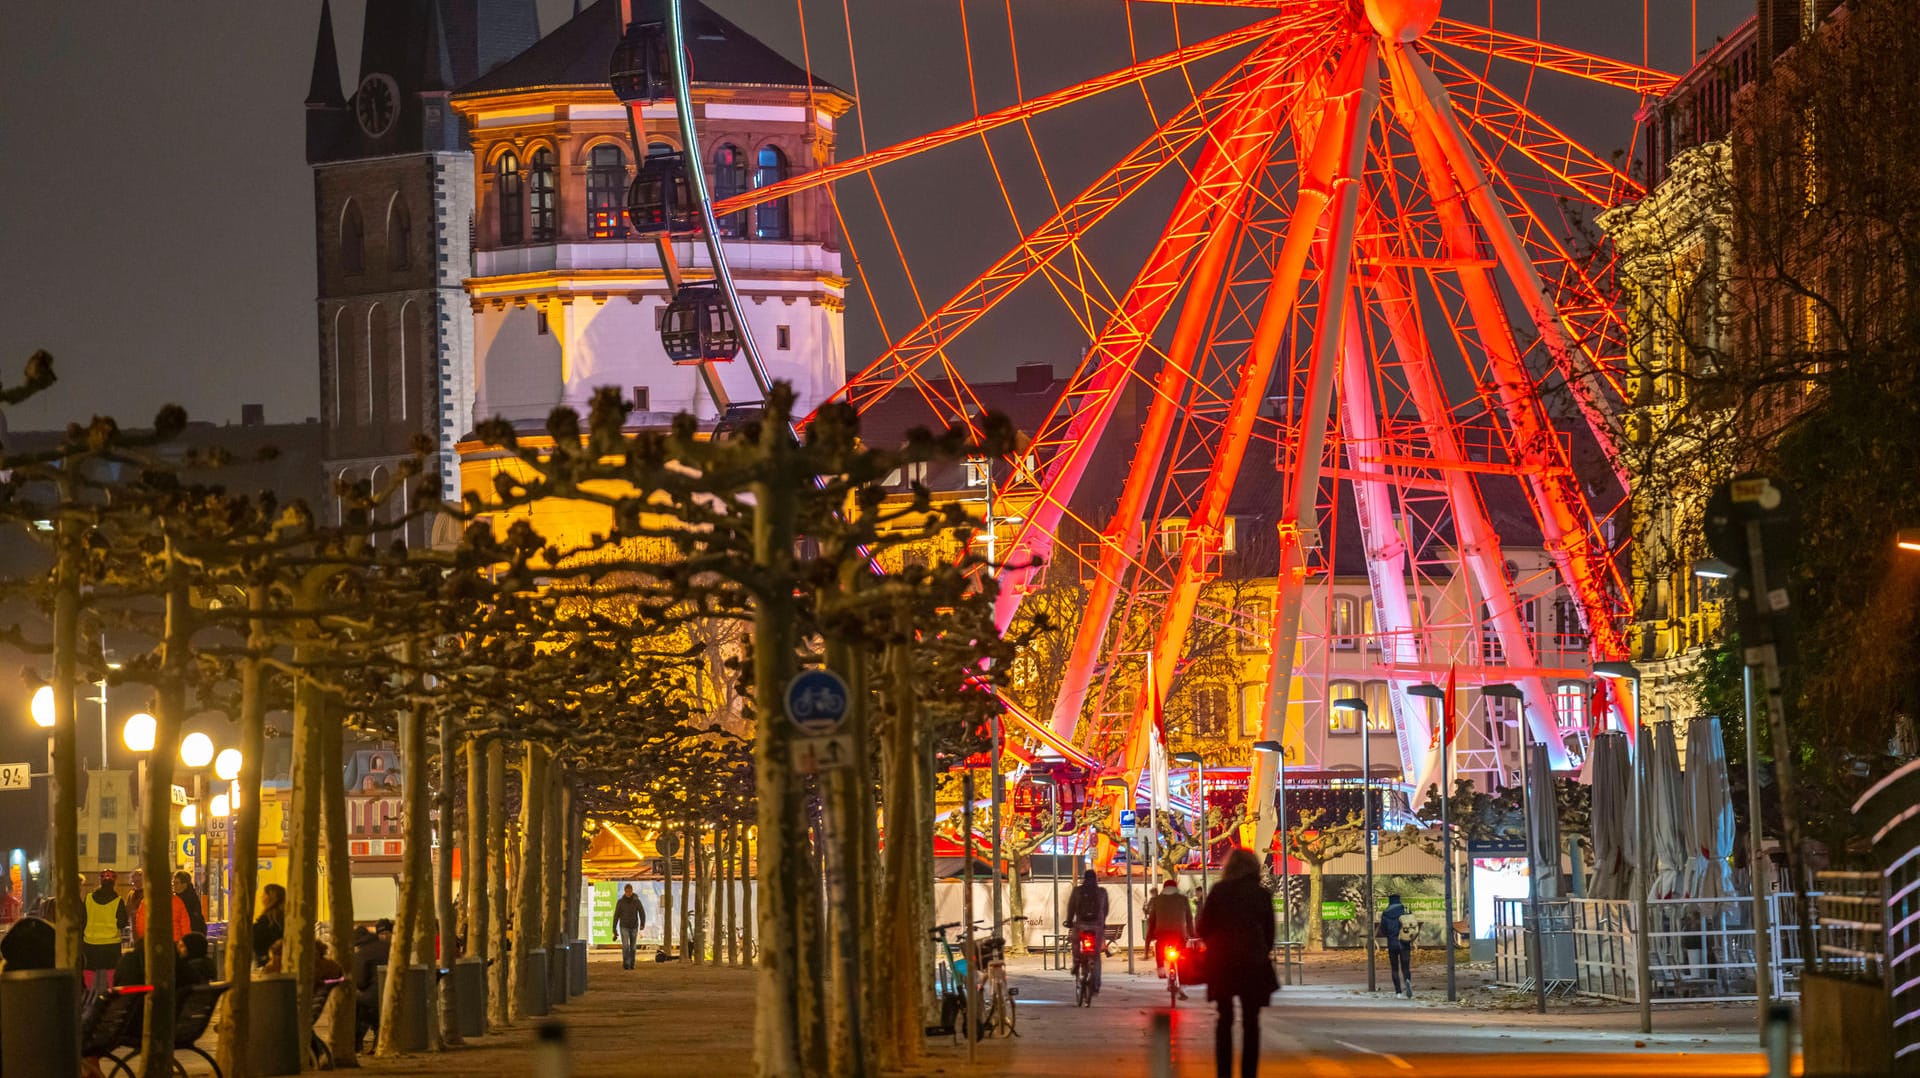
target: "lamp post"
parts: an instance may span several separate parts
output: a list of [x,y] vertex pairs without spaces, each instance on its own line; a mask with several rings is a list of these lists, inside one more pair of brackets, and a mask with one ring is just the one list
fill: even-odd
[[1209,881],[1210,844],[1208,837],[1204,758],[1198,752],[1186,751],[1171,754],[1171,760],[1194,765],[1197,774],[1196,781],[1198,785],[1197,812],[1198,822],[1196,830],[1199,839],[1201,872],[1201,892],[1206,893]]
[[[55,770],[54,757],[54,727],[56,719],[56,711],[53,685],[47,684],[36,689],[30,701],[29,711],[35,725],[46,731],[47,741],[47,827],[45,847],[49,862],[54,863],[54,839],[56,808],[53,775]],[[79,872],[79,865],[59,866],[55,864],[57,868],[75,873]]]
[[1064,928],[1060,898],[1059,852],[1058,848],[1059,824],[1057,797],[1057,785],[1052,775],[1030,770],[1028,777],[1030,783],[1047,788],[1049,800],[1050,844],[1053,848],[1049,862],[1052,879],[1052,904],[1055,922],[1054,945],[1057,949],[1062,942]]
[[1291,943],[1291,904],[1288,853],[1289,832],[1285,801],[1286,787],[1286,767],[1287,761],[1284,747],[1280,741],[1263,739],[1254,742],[1252,747],[1255,751],[1272,754],[1276,760],[1276,809],[1278,817],[1278,833],[1280,837],[1280,872],[1282,903],[1282,927],[1284,934],[1283,942]]
[[1517,701],[1522,712],[1518,726],[1522,765],[1522,802],[1526,839],[1526,856],[1528,871],[1528,932],[1531,970],[1535,986],[1537,1013],[1546,1013],[1546,998],[1544,980],[1544,960],[1540,919],[1537,857],[1538,845],[1531,778],[1532,772],[1531,752],[1527,741],[1526,701],[1521,689],[1510,683],[1494,683],[1482,687],[1483,696]]
[[204,853],[207,812],[204,805],[207,795],[206,769],[211,765],[216,754],[215,747],[210,737],[204,733],[196,731],[186,735],[180,743],[179,756],[182,763],[194,773],[193,799],[189,807],[193,808],[193,823],[186,825],[183,812],[183,822],[194,838],[193,866],[196,885],[204,889],[206,885],[206,858]]
[[[1595,675],[1628,680],[1633,704],[1634,728],[1631,758],[1633,811],[1636,854],[1633,867],[1632,880],[1635,920],[1640,937],[1636,944],[1636,994],[1639,1005],[1640,1032],[1652,1032],[1651,982],[1649,945],[1651,933],[1646,862],[1652,856],[1645,799],[1644,761],[1639,732],[1644,726],[1641,705],[1641,676],[1638,668],[1629,661],[1605,661],[1592,664]],[[1750,781],[1750,809],[1753,819],[1758,819],[1758,784]],[[1756,958],[1760,957],[1767,942],[1756,938]],[[1748,738],[1749,776],[1752,772],[1753,748]],[[1752,846],[1757,854],[1759,845],[1756,837]],[[1765,992],[1762,987],[1758,992],[1764,1002]],[[1759,901],[1756,888],[1756,906]]]
[[227,790],[213,799],[212,816],[224,821],[223,847],[218,887],[220,919],[224,922],[227,918],[231,877],[231,857],[233,841],[234,814],[238,807],[240,795],[237,780],[243,764],[243,754],[236,747],[220,750],[213,762],[215,778],[226,784]]
[[[1127,863],[1128,878],[1124,886],[1128,969],[1130,975],[1134,973],[1134,933],[1132,891],[1133,856],[1132,845],[1129,841],[1126,845],[1128,854]],[[1131,808],[1135,800],[1132,792],[1135,787],[1124,778],[1113,776],[1101,780],[1100,785],[1122,791],[1125,802]]]
[[1370,746],[1372,734],[1367,706],[1361,699],[1343,698],[1332,702],[1333,710],[1357,713],[1362,745],[1362,790],[1363,856],[1365,867],[1364,901],[1366,910],[1367,988],[1369,992],[1377,991],[1376,949],[1374,941],[1373,805],[1371,779]]
[[[1442,711],[1435,740],[1440,750],[1441,841],[1443,853],[1443,936],[1446,954],[1447,998],[1450,1002],[1457,1000],[1456,945],[1454,930],[1454,880],[1455,866],[1450,817],[1451,761],[1452,750],[1447,723],[1450,717]],[[1406,691],[1411,696],[1444,702],[1445,694],[1442,688],[1429,682],[1410,686]]]

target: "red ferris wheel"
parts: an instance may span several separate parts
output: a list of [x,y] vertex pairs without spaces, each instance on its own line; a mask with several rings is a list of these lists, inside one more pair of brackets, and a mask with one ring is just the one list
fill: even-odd
[[[1043,565],[1073,565],[1087,591],[1052,714],[1023,717],[1038,736],[1137,774],[1146,757],[1150,724],[1196,620],[1232,617],[1204,600],[1231,529],[1230,507],[1253,473],[1274,495],[1274,585],[1261,739],[1283,740],[1310,579],[1329,570],[1336,521],[1357,528],[1406,776],[1425,784],[1429,715],[1404,701],[1406,687],[1445,675],[1434,616],[1419,600],[1422,579],[1464,577],[1481,600],[1474,630],[1498,641],[1503,666],[1487,678],[1520,684],[1533,734],[1565,766],[1554,706],[1488,499],[1524,505],[1549,573],[1572,602],[1590,660],[1624,659],[1625,590],[1614,528],[1626,482],[1620,451],[1626,329],[1594,254],[1570,241],[1564,206],[1604,207],[1638,194],[1634,180],[1541,115],[1496,67],[1644,96],[1666,90],[1672,75],[1440,16],[1438,0],[1194,0],[1194,6],[1245,9],[1240,25],[1101,75],[968,118],[714,203],[717,216],[814,189],[854,185],[880,206],[883,233],[845,237],[869,299],[882,272],[904,275],[916,302],[910,319],[885,322],[878,355],[852,356],[840,398],[863,410],[912,395],[935,421],[971,424],[983,408],[955,354],[990,327],[994,310],[1032,292],[1055,296],[1088,345],[1022,457],[993,476],[993,500],[1002,508],[1000,624],[1011,624]],[[1045,212],[1023,215],[1005,194],[1020,239],[944,300],[924,294],[875,177],[958,144],[977,145],[1001,176],[990,134],[1025,128],[1047,186]],[[1152,131],[1077,192],[1058,189],[1029,126],[1039,117],[1164,77],[1186,80],[1182,107],[1154,112]],[[1157,238],[1120,274],[1087,247],[1103,219],[1158,196]],[[1124,626],[1147,626],[1149,675],[1121,688],[1099,675],[1139,641]],[[1084,497],[1090,467],[1126,459],[1111,496]],[[1268,804],[1276,761],[1256,752],[1249,796]],[[1015,75],[1046,60],[1019,54],[1011,6],[1006,17]],[[1114,422],[1120,400],[1145,400],[1140,421]],[[969,84],[986,77],[968,43]],[[1155,524],[1182,522],[1170,543]]]

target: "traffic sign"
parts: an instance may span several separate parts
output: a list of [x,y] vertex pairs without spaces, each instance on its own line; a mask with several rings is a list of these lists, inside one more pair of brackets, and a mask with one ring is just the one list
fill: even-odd
[[830,734],[837,730],[845,718],[849,707],[849,691],[842,677],[828,669],[819,668],[802,671],[789,682],[784,699],[786,713],[791,721],[805,733],[811,735]]
[[1136,827],[1136,811],[1131,809],[1123,809],[1120,813],[1120,827],[1124,830],[1130,830]]
[[31,766],[28,762],[0,764],[0,790],[26,789],[30,788]]
[[184,786],[177,784],[171,784],[171,803],[176,806],[185,806],[188,802],[188,796],[187,791]]
[[805,774],[813,774],[850,767],[856,758],[853,735],[844,733],[826,735],[798,738],[793,741],[793,758],[795,770]]

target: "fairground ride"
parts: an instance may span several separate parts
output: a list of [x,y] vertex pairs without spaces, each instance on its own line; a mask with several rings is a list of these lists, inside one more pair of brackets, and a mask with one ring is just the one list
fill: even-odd
[[[880,207],[881,235],[845,235],[860,289],[876,306],[888,258],[915,298],[910,328],[879,318],[884,342],[836,396],[864,411],[907,394],[923,403],[929,422],[972,425],[983,410],[962,369],[970,338],[1013,339],[989,316],[1024,293],[1055,296],[1088,345],[1022,457],[994,470],[1002,569],[997,621],[1009,626],[1044,565],[1073,566],[1087,591],[1052,714],[1019,717],[1034,739],[1128,776],[1145,766],[1153,723],[1196,620],[1236,617],[1201,602],[1230,535],[1229,503],[1250,473],[1277,492],[1273,617],[1250,631],[1269,634],[1260,739],[1300,745],[1295,673],[1309,579],[1332,572],[1331,528],[1342,518],[1357,522],[1404,774],[1422,789],[1435,766],[1427,712],[1404,691],[1456,669],[1462,684],[1518,683],[1529,731],[1560,768],[1571,761],[1488,500],[1523,501],[1556,581],[1573,599],[1591,661],[1624,659],[1625,590],[1611,518],[1622,511],[1626,325],[1606,285],[1606,251],[1573,241],[1566,207],[1604,207],[1639,195],[1634,180],[1534,110],[1533,76],[1649,96],[1674,80],[1655,70],[1440,16],[1439,0],[1199,0],[1184,8],[1241,8],[1238,26],[1055,90],[983,111],[979,83],[1005,74],[964,42],[973,113],[962,121],[712,202],[700,167],[655,177],[685,218],[664,234],[704,233],[716,281],[690,287],[679,315],[722,330],[701,358],[725,362],[736,349],[760,372],[754,341],[730,342],[737,305],[714,220],[810,189],[852,190]],[[1019,240],[941,303],[924,295],[876,175],[958,148],[985,154],[997,179],[1010,164],[994,133],[1023,135],[1047,191],[1044,212],[1023,216],[1010,182],[1000,190]],[[1154,129],[1075,194],[1055,188],[1033,121],[1102,96],[1133,93],[1145,100]],[[639,124],[645,102],[674,99],[685,145],[695,146],[679,0],[622,0],[628,30],[613,78]],[[1465,578],[1481,608],[1459,614],[1475,637],[1497,642],[1498,666],[1442,654],[1446,619],[1416,601],[1425,581]],[[1158,235],[1118,274],[1088,234],[1129,202],[1152,204]],[[1254,752],[1249,797],[1261,810],[1255,848],[1265,848],[1275,825],[1273,754]],[[1093,462],[1127,458],[1117,492],[1090,499],[1080,487]],[[1005,28],[1016,83],[1058,59],[1022,55],[1011,3]],[[1179,108],[1157,108],[1145,84],[1161,76],[1185,82]],[[1099,675],[1142,653],[1150,673],[1129,681]],[[1143,422],[1112,423],[1125,395],[1145,397]],[[890,48],[897,35],[860,27],[870,49]],[[1525,72],[1522,89],[1494,76],[1501,64]],[[1131,33],[1140,3],[1112,2]],[[850,19],[843,61],[859,70]]]

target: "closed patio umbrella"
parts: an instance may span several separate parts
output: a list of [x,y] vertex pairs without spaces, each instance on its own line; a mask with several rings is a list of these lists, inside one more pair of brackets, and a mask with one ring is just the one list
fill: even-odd
[[1735,894],[1728,865],[1736,834],[1725,751],[1718,717],[1695,717],[1688,726],[1686,785],[1690,840],[1689,861],[1683,890],[1692,898],[1728,898]]
[[1649,812],[1653,847],[1652,852],[1649,897],[1656,900],[1682,897],[1688,852],[1691,847],[1689,816],[1683,794],[1682,777],[1678,761],[1678,749],[1671,722],[1652,725],[1654,746],[1648,762]]
[[1588,891],[1590,897],[1603,900],[1622,900],[1630,897],[1632,866],[1630,845],[1632,832],[1628,746],[1624,733],[1608,732],[1596,736],[1591,759],[1592,796],[1591,819],[1595,865]]

